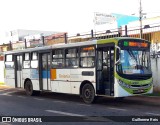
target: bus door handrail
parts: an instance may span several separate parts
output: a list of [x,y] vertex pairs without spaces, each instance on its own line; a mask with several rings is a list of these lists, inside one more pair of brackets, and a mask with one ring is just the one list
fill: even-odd
[[115,45],[115,48],[119,49],[119,58],[115,63],[116,66],[120,61],[120,54],[121,50],[119,46]]

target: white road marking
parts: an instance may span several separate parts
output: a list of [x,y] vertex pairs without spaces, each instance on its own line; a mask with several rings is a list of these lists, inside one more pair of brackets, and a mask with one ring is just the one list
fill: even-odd
[[35,98],[33,99],[40,100],[45,100],[40,98]]
[[109,107],[109,109],[122,111],[128,111],[125,109],[115,108],[113,107]]
[[11,94],[16,92],[18,91],[12,91],[10,92],[6,92],[2,94],[5,95]]
[[25,98],[27,97],[21,96],[16,96],[21,98]]
[[7,94],[4,96],[13,96],[8,94]]
[[63,115],[72,116],[86,116],[84,115],[83,115],[72,113],[65,112],[52,110],[46,110],[44,111],[49,112]]
[[144,114],[153,115],[160,116],[160,114],[152,113],[148,112]]
[[11,92],[7,92],[0,94],[0,95],[11,96],[13,95],[9,95],[18,91],[13,91]]
[[13,95],[6,94],[2,93],[4,94],[0,94],[0,95],[5,96],[11,96]]
[[63,103],[67,103],[67,102],[56,100],[52,101],[54,102]]
[[0,91],[1,92],[8,90],[11,90],[9,89],[3,89],[1,90]]
[[76,105],[85,106],[90,106],[92,105],[82,104],[78,104]]

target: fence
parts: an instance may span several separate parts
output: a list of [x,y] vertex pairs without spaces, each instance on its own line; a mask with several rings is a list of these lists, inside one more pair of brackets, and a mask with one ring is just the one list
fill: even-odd
[[[73,35],[68,37],[67,39],[69,43],[70,42],[84,41],[92,39],[103,39],[115,37],[124,37],[126,36],[131,37],[140,38],[140,28],[134,27],[127,28],[127,26],[125,26],[117,29],[113,29],[102,31],[94,32],[92,29],[90,32],[79,34],[79,33],[73,36]],[[152,42],[150,43],[160,43],[160,25],[156,26],[154,26],[150,27],[149,25],[145,25],[143,29],[142,27],[142,38],[147,40],[150,41]]]
[[[127,26],[125,26],[117,29],[113,29],[101,31],[96,31],[96,32],[92,30],[88,32],[83,33],[79,33],[72,35],[70,35],[66,33],[61,33],[55,34],[48,36],[42,36],[42,37],[38,39],[34,39],[28,40],[24,39],[24,41],[18,41],[15,43],[11,43],[10,41],[10,44],[8,48],[13,49],[19,49],[30,48],[40,46],[46,46],[59,43],[69,43],[78,42],[82,42],[95,39],[103,39],[115,37],[124,37],[126,36],[139,38],[140,36],[140,28],[135,27],[131,27],[127,28]],[[159,49],[160,51],[160,25],[158,25],[150,27],[150,25],[145,25],[142,29],[143,35],[142,33],[142,38],[152,42],[151,50]]]

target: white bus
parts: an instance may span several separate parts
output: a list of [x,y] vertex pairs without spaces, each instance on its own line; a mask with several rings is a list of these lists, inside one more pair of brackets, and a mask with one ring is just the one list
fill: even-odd
[[101,96],[123,97],[141,94],[152,93],[153,89],[152,77],[150,61],[150,42],[143,39],[132,38],[126,37],[118,37],[114,38],[99,40],[94,40],[90,41],[55,45],[34,48],[30,48],[22,50],[9,51],[5,53],[5,84],[13,87],[24,88],[27,95],[33,95],[37,94],[41,91],[49,91],[59,93],[75,94],[80,95],[83,99],[85,103],[92,103],[95,99],[96,96]]

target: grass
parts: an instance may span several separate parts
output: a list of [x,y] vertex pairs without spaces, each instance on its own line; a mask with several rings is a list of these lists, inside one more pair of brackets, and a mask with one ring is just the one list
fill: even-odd
[[0,85],[4,85],[4,83],[0,82]]

